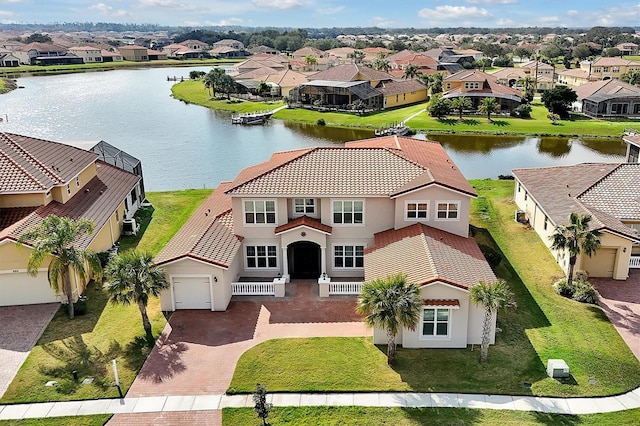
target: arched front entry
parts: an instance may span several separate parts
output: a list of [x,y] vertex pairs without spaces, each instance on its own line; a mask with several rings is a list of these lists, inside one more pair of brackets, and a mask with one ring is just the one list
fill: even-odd
[[292,278],[318,278],[321,273],[321,249],[319,245],[315,243],[307,241],[302,241],[289,244],[287,251],[289,273]]

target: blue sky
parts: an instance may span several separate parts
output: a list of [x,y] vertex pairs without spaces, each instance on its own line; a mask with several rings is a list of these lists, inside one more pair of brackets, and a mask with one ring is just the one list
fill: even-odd
[[0,22],[7,23],[99,22],[148,23],[177,26],[238,25],[249,26],[304,27],[364,27],[368,26],[389,27],[412,27],[416,28],[462,26],[493,27],[549,26],[553,27],[632,26],[640,24],[640,1],[572,0],[430,0],[255,0],[0,0]]

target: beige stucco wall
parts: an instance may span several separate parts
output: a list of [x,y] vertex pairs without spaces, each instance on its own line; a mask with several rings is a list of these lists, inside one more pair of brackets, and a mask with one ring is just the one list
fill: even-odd
[[92,178],[96,176],[96,172],[95,161],[78,174],[79,180],[79,184],[77,186],[75,176],[68,181],[69,191],[67,191],[67,184],[55,187],[52,191],[52,195],[54,200],[64,204],[84,187]]
[[400,106],[419,102],[424,101],[428,98],[428,90],[426,89],[417,91],[404,93],[385,96],[384,101],[384,107],[387,108]]
[[0,196],[0,208],[25,207],[34,207],[44,205],[48,203],[46,199],[51,198],[51,194],[48,196],[43,192],[39,193],[11,194],[4,194]]
[[[443,230],[460,236],[467,237],[469,228],[470,196],[442,187],[433,185],[429,187],[400,196],[395,199],[395,218],[394,228],[398,229],[420,222],[435,228]],[[406,203],[409,201],[428,201],[428,219],[423,221],[406,220],[405,215]],[[460,202],[460,208],[457,220],[439,220],[436,218],[437,208],[437,203],[443,201],[456,201]]]
[[[616,249],[616,253],[612,278],[618,280],[627,280],[629,273],[629,261],[632,249],[632,245],[630,240],[618,236],[605,231],[600,238],[601,242],[601,249]],[[588,274],[590,269],[587,264],[596,265],[602,265],[609,260],[604,257],[604,250],[599,255],[598,251],[587,260],[588,257],[585,253],[580,255],[576,263],[576,270],[584,269]],[[589,274],[591,276],[596,276],[599,274]]]
[[222,268],[209,264],[188,258],[185,258],[163,266],[171,284],[170,288],[163,290],[160,296],[162,311],[175,311],[173,297],[173,278],[181,276],[189,277],[197,276],[208,277],[210,281],[213,299],[213,311],[225,311],[230,300],[231,294],[230,284],[231,280],[230,274]]

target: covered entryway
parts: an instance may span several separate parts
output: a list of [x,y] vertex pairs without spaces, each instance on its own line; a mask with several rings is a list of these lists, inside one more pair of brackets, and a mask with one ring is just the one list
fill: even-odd
[[2,278],[0,278],[0,306],[26,305],[58,302],[55,292],[51,288],[49,284],[46,271],[42,271],[35,277],[32,276],[25,272],[19,272],[2,274]]
[[183,309],[206,309],[211,310],[212,305],[210,277],[197,277],[177,276],[172,278],[174,301],[176,310]]
[[287,249],[289,272],[292,278],[318,278],[321,273],[321,250],[319,245],[315,243],[307,241],[303,241],[290,244]]
[[589,277],[600,277],[609,278],[613,277],[617,252],[617,248],[606,248],[602,247],[597,249],[596,253],[590,257],[588,256],[583,256],[583,269],[587,272]]

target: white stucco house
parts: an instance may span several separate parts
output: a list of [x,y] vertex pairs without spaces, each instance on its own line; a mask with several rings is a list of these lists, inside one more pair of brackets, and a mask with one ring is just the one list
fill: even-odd
[[[161,294],[162,310],[195,309],[226,310],[231,300],[246,295],[284,296],[288,285],[299,278],[318,280],[318,296],[331,298],[335,294],[359,294],[363,281],[403,272],[420,287],[424,305],[420,325],[415,331],[403,330],[397,341],[405,347],[434,347],[461,348],[481,342],[483,309],[469,302],[469,288],[482,280],[491,282],[496,279],[474,239],[469,237],[469,202],[477,194],[439,143],[395,136],[351,142],[342,147],[316,147],[276,153],[267,161],[242,170],[233,182],[222,182],[211,195],[156,257],[155,262],[166,269],[172,286]],[[386,333],[375,330],[375,343],[386,343]]]

